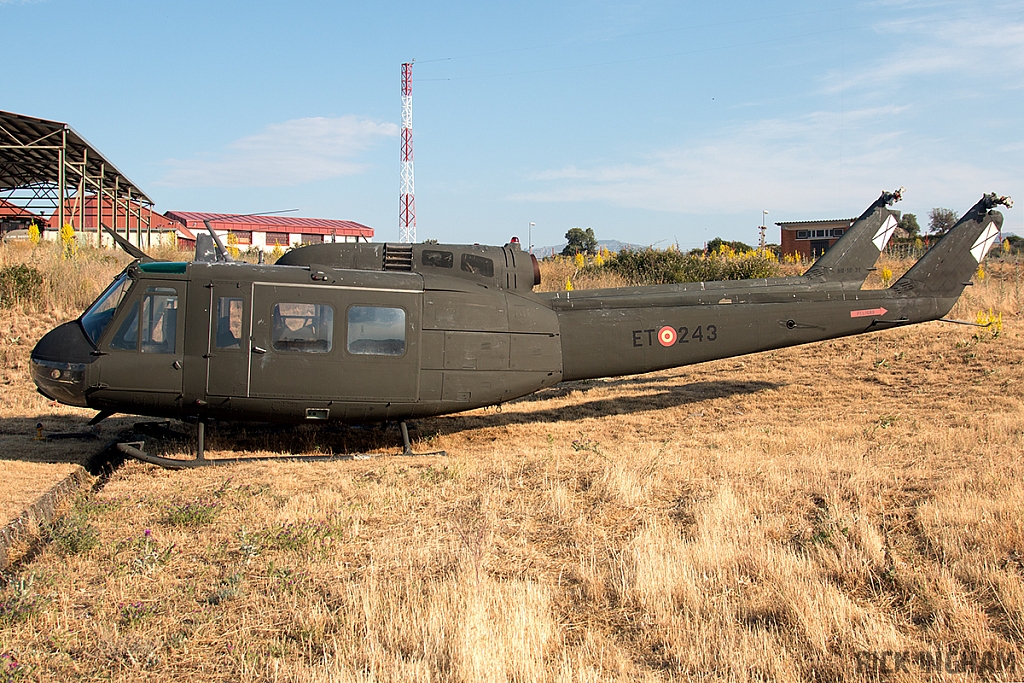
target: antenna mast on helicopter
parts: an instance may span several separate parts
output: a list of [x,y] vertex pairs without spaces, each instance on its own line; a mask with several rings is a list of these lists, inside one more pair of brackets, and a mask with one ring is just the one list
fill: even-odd
[[413,243],[417,242],[415,208],[413,155],[412,120],[412,73],[413,62],[402,63],[402,130],[401,139],[402,153],[399,239],[400,243]]

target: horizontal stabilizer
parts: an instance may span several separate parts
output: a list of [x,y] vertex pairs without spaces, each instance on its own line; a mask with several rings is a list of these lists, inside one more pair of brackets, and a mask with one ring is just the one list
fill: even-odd
[[999,235],[1003,221],[1003,215],[993,208],[997,206],[1012,206],[1011,199],[993,194],[986,195],[973,207],[902,277],[891,288],[898,292],[919,295],[933,295],[955,297],[960,294]]
[[904,190],[901,188],[893,192],[883,192],[880,196],[808,270],[805,276],[828,281],[836,281],[860,284],[864,281],[898,226],[898,221],[888,207],[901,199]]

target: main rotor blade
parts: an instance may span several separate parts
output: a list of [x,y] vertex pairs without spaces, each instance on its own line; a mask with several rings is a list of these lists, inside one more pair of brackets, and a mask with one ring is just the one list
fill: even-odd
[[145,262],[155,261],[154,259],[127,240],[106,226],[102,228],[114,239],[115,243],[130,255],[139,260]]
[[234,261],[234,260],[227,251],[223,243],[212,227],[209,220],[203,220],[203,221],[208,231],[212,237],[217,247],[219,259],[230,262]]

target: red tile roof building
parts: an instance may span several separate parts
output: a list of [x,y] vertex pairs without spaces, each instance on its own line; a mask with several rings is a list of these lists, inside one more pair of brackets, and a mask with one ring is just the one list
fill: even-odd
[[[109,197],[104,197],[102,204],[102,217],[97,217],[97,201],[95,195],[87,195],[81,204],[76,197],[65,200],[64,222],[71,226],[78,235],[79,243],[96,244],[96,227],[98,222],[107,227],[114,229],[142,249],[162,245],[172,245],[181,240],[192,236],[184,234],[179,223],[151,210],[148,206],[132,201],[118,200],[116,218]],[[56,239],[59,232],[59,212],[54,212],[43,224],[43,239]],[[103,244],[111,247],[115,246],[111,237],[104,233]]]
[[41,224],[44,220],[30,211],[3,199],[0,199],[0,237],[16,230],[27,230],[33,222]]
[[262,216],[176,211],[169,211],[164,214],[168,219],[176,221],[191,234],[192,244],[181,244],[182,248],[194,248],[194,232],[205,230],[204,220],[209,221],[212,228],[225,240],[234,235],[232,240],[240,249],[257,248],[269,251],[277,247],[284,249],[302,244],[340,242],[370,241],[374,234],[374,229],[352,221],[272,216]]
[[7,201],[3,199],[0,199],[0,217],[7,218],[23,218],[29,220],[31,220],[38,217],[30,211]]

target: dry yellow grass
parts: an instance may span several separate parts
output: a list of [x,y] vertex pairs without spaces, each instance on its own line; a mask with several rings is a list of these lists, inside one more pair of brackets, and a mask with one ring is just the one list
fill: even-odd
[[557,257],[546,259],[540,262],[541,272],[541,283],[537,291],[564,291],[567,286],[567,282],[571,282],[573,289],[591,289],[626,286],[627,282],[615,273],[607,272],[592,274],[580,271],[572,258]]
[[[272,463],[177,473],[129,462],[70,516],[98,533],[96,546],[76,554],[55,542],[15,568],[0,596],[0,652],[17,657],[26,680],[438,681],[859,680],[870,653],[992,653],[1017,671],[984,671],[984,677],[1019,681],[1024,661],[1024,487],[1022,478],[1024,346],[1017,265],[989,264],[989,277],[967,291],[953,314],[967,320],[990,307],[1005,314],[1003,333],[934,323],[640,376],[566,384],[495,409],[419,421],[417,448],[446,448],[449,458],[395,458],[330,464]],[[380,446],[384,436],[304,427],[268,435],[224,428],[210,437],[214,456],[231,451],[340,452],[357,445]],[[24,369],[3,367],[15,400],[2,416],[4,426],[43,418],[80,425],[87,413],[67,413],[32,398]],[[931,675],[913,662],[885,680],[912,681]],[[30,444],[7,442],[4,458],[32,459]],[[10,350],[23,363],[32,339]],[[965,680],[965,674],[940,673],[933,680]]]
[[[23,461],[16,459],[0,459],[0,479],[3,483],[4,492],[0,497],[0,526],[17,517],[42,495],[75,470],[77,466],[67,463],[53,464]],[[15,455],[8,452],[7,457]]]
[[[574,289],[589,289],[628,286],[628,281],[613,272],[600,272],[596,274],[580,270],[571,258],[548,258],[540,262],[542,281],[537,291],[562,291],[566,289],[567,282],[571,282]],[[899,278],[913,264],[913,260],[895,259],[883,254],[866,280],[863,288],[872,289],[884,288],[880,274],[885,267],[893,271],[893,281]],[[810,263],[791,263],[783,261],[779,263],[779,276],[784,277],[801,275],[810,267]],[[1013,265],[1000,262],[996,264],[996,269],[1009,270]]]

